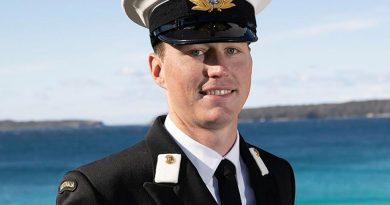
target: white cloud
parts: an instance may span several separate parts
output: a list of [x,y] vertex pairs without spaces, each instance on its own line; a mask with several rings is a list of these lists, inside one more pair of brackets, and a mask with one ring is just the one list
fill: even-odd
[[[148,57],[147,56],[150,51],[140,50],[142,51],[127,53],[121,55],[121,59],[123,60],[123,63],[121,63],[123,67],[119,70],[120,74],[127,77],[142,78],[142,79],[149,76],[149,70],[147,62]],[[118,75],[118,71],[116,71],[117,73]]]
[[246,106],[251,107],[269,105],[306,104],[310,103],[339,102],[354,100],[377,99],[381,99],[390,98],[390,71],[359,71],[351,69],[339,70],[330,71],[319,67],[316,69],[302,69],[299,71],[289,73],[264,75],[256,77],[253,81],[251,95]]
[[121,70],[122,75],[126,76],[135,77],[144,77],[148,76],[147,70],[146,68],[144,69],[140,69],[136,68],[138,69],[127,67],[126,67]]
[[16,64],[4,65],[0,65],[0,75],[4,76],[7,75],[23,74],[30,73],[35,73],[49,71],[52,66],[48,65],[50,64],[42,63],[23,63],[21,64]]
[[66,79],[62,81],[61,80],[60,85],[59,83],[60,87],[72,87],[81,88],[90,87],[94,88],[97,87],[101,87],[105,85],[103,83],[98,81],[94,79]]
[[284,31],[270,35],[270,37],[265,37],[264,40],[266,42],[273,41],[277,41],[298,38],[313,37],[320,36],[326,34],[345,32],[350,32],[367,29],[372,28],[378,25],[379,23],[378,21],[369,19],[353,19],[351,20],[345,20],[336,22],[332,22],[319,25],[315,25],[304,27],[297,29],[286,31]]
[[278,74],[263,75],[255,76],[253,80],[255,84],[267,85],[271,85],[274,87],[281,87],[286,86],[310,84],[318,86],[331,85],[339,85],[343,86],[352,85],[365,85],[378,84],[390,86],[390,71],[366,71],[351,69],[340,69],[336,70],[324,69],[319,67],[316,69],[303,69],[293,72]]
[[297,37],[301,37],[314,36],[329,33],[338,32],[353,31],[365,29],[373,27],[377,24],[377,22],[370,20],[346,20],[348,21],[336,22],[327,24],[308,27],[297,30],[292,31],[289,33]]

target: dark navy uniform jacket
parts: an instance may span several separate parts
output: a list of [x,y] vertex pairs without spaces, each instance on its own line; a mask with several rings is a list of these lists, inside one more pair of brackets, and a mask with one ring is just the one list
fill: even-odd
[[[165,128],[164,124],[165,116],[157,118],[144,139],[138,143],[120,152],[78,168],[65,174],[60,185],[56,201],[57,205],[218,205],[202,180],[196,169]],[[240,142],[240,154],[248,169],[251,185],[256,197],[256,204],[267,205],[294,205],[295,189],[294,173],[288,162],[254,146],[247,144],[241,137]],[[180,170],[177,183],[155,183],[154,179],[158,154],[175,153],[181,154]],[[257,150],[269,173],[263,176],[259,167],[248,149],[253,147]]]

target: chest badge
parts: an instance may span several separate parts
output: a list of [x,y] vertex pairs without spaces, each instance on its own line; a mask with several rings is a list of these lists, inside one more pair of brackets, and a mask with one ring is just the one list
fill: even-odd
[[233,3],[233,0],[189,0],[197,6],[192,7],[192,10],[206,11],[211,12],[215,9],[219,11],[221,11],[224,9],[233,8],[231,7],[237,6]]

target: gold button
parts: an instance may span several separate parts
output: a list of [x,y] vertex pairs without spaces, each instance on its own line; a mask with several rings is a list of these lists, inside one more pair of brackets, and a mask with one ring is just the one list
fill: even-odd
[[255,152],[258,157],[260,157],[260,154],[258,150],[256,149],[254,149]]
[[168,164],[173,164],[175,161],[175,159],[173,155],[167,155],[165,156],[166,160],[165,162]]

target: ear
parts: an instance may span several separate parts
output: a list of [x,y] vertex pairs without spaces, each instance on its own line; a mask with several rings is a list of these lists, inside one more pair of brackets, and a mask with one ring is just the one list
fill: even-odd
[[149,65],[150,73],[152,77],[156,84],[165,89],[166,87],[165,83],[165,79],[164,70],[162,69],[163,63],[161,58],[155,53],[150,53],[148,57],[148,61]]

